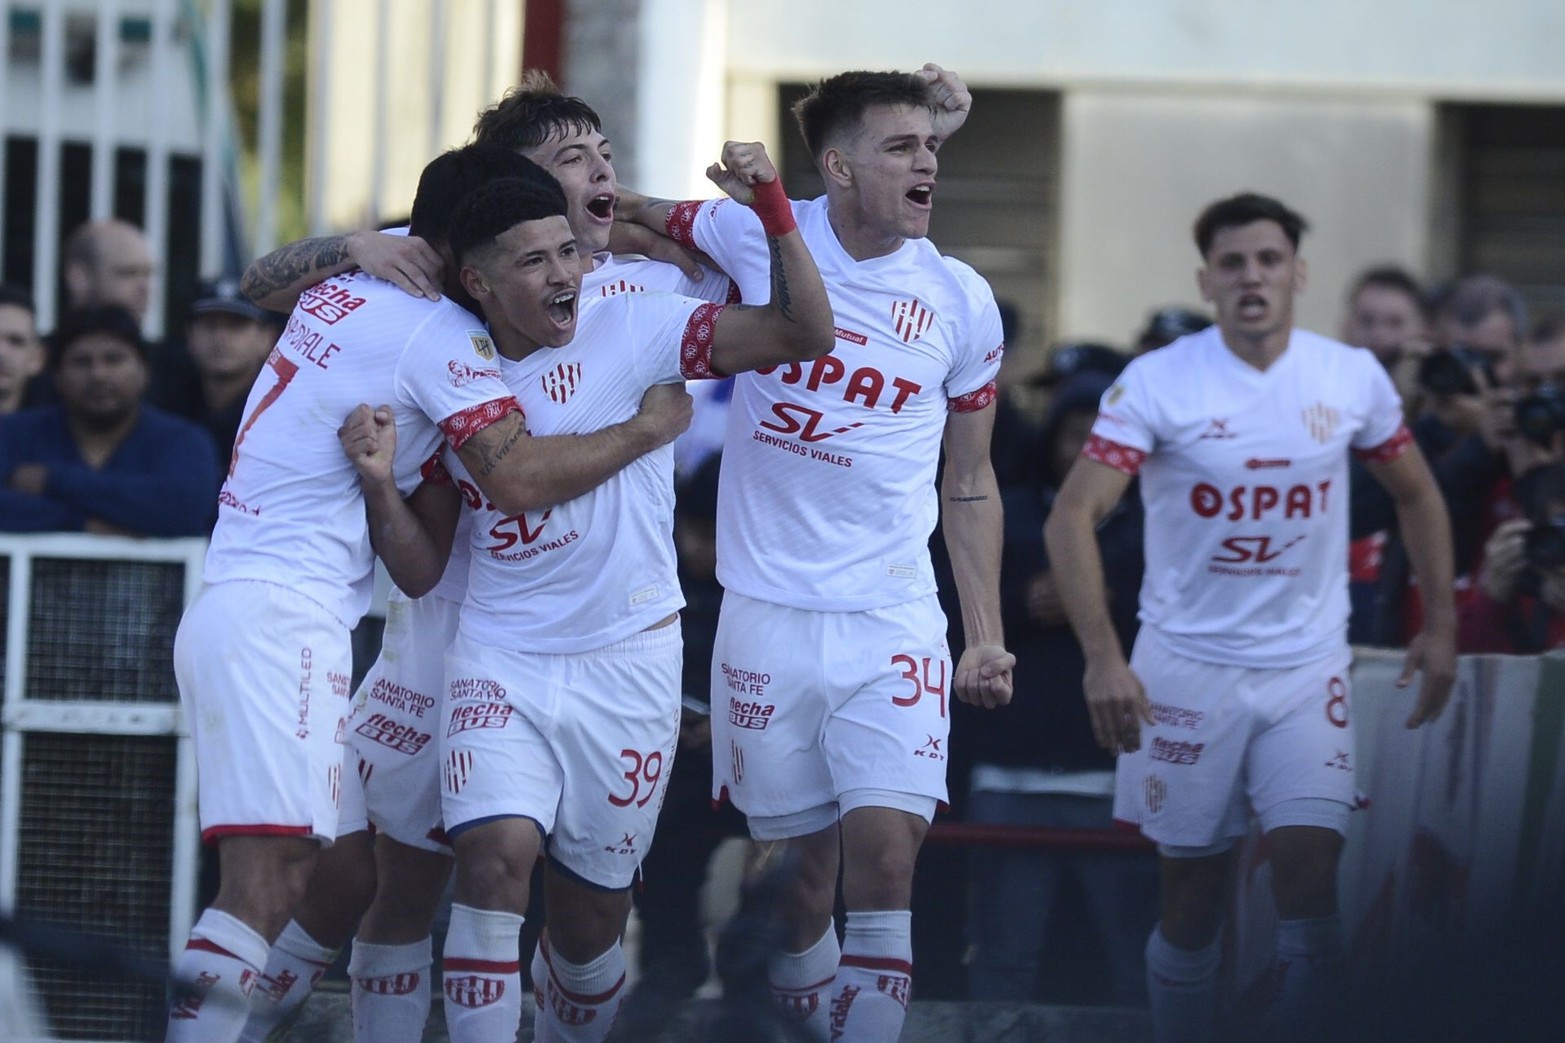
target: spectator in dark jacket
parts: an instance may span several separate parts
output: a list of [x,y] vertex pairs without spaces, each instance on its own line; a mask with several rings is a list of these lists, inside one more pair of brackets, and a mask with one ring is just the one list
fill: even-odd
[[215,513],[219,471],[210,437],[199,427],[141,402],[148,380],[146,349],[135,319],[122,308],[107,305],[67,314],[55,332],[49,364],[60,399],[56,403],[0,417],[0,529],[13,532],[74,531],[143,536],[204,535]]
[[[984,823],[1110,830],[1114,761],[1095,741],[1081,685],[1085,662],[1054,586],[1041,530],[1059,486],[1087,438],[1101,397],[1114,378],[1101,372],[1082,372],[1060,383],[1034,454],[1031,481],[1004,492],[1006,526],[1002,572],[1002,607],[1008,646],[1016,649],[1015,697],[1007,707],[975,714],[956,707],[958,732],[974,760],[967,812],[969,820]],[[1109,960],[1112,999],[1119,1005],[1145,1004],[1142,946],[1156,918],[1156,862],[1152,855],[995,847],[975,854],[972,864],[970,999],[1035,999],[1041,958],[1047,948],[1091,951],[1091,938],[1059,938],[1058,898],[1072,875],[1085,893],[1093,929]],[[1133,642],[1143,564],[1142,509],[1134,486],[1097,532],[1120,641]]]

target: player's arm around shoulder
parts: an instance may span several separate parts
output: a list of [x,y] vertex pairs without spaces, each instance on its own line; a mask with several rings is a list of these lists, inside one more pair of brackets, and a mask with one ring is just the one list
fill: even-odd
[[949,411],[944,434],[946,462],[940,488],[942,529],[959,595],[964,633],[964,650],[955,671],[955,694],[963,701],[989,709],[1010,702],[1015,656],[1006,651],[1000,605],[1000,571],[1004,521],[1002,505],[989,451],[996,407],[992,400],[980,409]]
[[531,437],[521,413],[513,411],[468,437],[456,451],[481,491],[496,509],[510,516],[547,508],[569,501],[599,486],[634,460],[670,442],[687,429],[693,415],[693,400],[680,384],[659,384],[645,391],[636,414],[629,419],[588,434]]
[[389,406],[374,408],[362,403],[350,414],[338,431],[340,447],[359,474],[372,545],[399,589],[411,598],[419,598],[433,589],[443,575],[450,554],[460,506],[460,495],[454,484],[439,479],[439,467],[426,467],[426,479],[404,500],[394,481],[392,466],[395,454],[396,432],[394,416]]
[[770,265],[770,299],[762,306],[737,305],[724,309],[716,320],[712,350],[713,367],[726,374],[829,355],[836,342],[830,299],[817,266],[798,229],[791,205],[773,164],[761,143],[727,142],[720,162],[708,167],[707,176],[737,202],[751,209],[759,219],[766,239]]
[[1423,604],[1423,627],[1411,642],[1398,687],[1409,686],[1415,673],[1422,673],[1419,693],[1405,726],[1413,728],[1440,717],[1456,678],[1456,615],[1453,592],[1454,557],[1449,517],[1445,501],[1420,450],[1409,438],[1399,452],[1388,459],[1369,457],[1364,460],[1370,474],[1386,488],[1396,505],[1398,524]]
[[439,253],[423,239],[408,235],[361,230],[350,233],[302,240],[283,246],[252,262],[241,276],[241,291],[257,306],[285,313],[292,310],[304,290],[329,277],[357,267],[374,276],[392,282],[410,295],[439,300],[444,264]]

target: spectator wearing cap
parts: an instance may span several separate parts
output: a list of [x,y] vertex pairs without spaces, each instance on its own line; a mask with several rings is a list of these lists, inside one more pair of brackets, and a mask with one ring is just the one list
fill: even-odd
[[247,396],[277,337],[272,314],[258,307],[241,294],[237,280],[227,279],[204,285],[192,307],[186,333],[187,351],[195,373],[195,388],[180,401],[168,404],[173,411],[202,425],[211,435],[220,461],[227,462],[244,412]]
[[1184,336],[1204,330],[1212,324],[1211,318],[1202,312],[1186,307],[1172,306],[1158,309],[1150,314],[1147,324],[1137,338],[1134,354],[1139,355],[1163,347]]
[[18,287],[0,284],[0,415],[13,413],[29,403],[29,382],[44,368],[44,349],[36,330],[35,310],[30,294]]
[[100,306],[67,313],[56,331],[48,359],[59,401],[0,418],[0,530],[17,532],[72,531],[145,536],[203,535],[214,515],[219,472],[209,437],[197,426],[141,401],[148,382],[147,349],[135,317],[119,306]]

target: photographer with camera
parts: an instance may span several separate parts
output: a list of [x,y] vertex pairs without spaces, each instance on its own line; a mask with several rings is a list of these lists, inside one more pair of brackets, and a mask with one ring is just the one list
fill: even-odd
[[[1523,516],[1512,489],[1514,479],[1537,465],[1558,458],[1546,442],[1524,437],[1516,426],[1516,403],[1548,378],[1548,346],[1562,331],[1556,321],[1542,323],[1525,345],[1520,342],[1527,327],[1525,304],[1515,287],[1490,275],[1463,276],[1437,291],[1432,302],[1435,349],[1420,364],[1419,379],[1425,393],[1424,409],[1413,425],[1413,434],[1429,459],[1448,506],[1453,534],[1459,603],[1471,597],[1485,542],[1500,524]],[[1418,629],[1418,601],[1408,584],[1406,560],[1397,538],[1392,540],[1385,553],[1373,638],[1377,644],[1400,645]]]
[[[1464,605],[1459,614],[1458,646],[1463,653],[1533,654],[1565,647],[1565,463],[1557,462],[1532,469],[1517,481],[1517,495],[1526,507],[1526,517],[1503,523],[1486,543],[1476,596]],[[1555,416],[1561,430],[1565,430],[1565,415]]]

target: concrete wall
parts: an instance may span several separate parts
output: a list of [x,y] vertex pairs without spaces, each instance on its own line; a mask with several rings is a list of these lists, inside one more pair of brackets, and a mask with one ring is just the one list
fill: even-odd
[[1250,189],[1279,197],[1312,221],[1303,245],[1312,285],[1299,303],[1299,324],[1324,332],[1336,331],[1345,283],[1368,264],[1394,260],[1416,271],[1424,269],[1433,120],[1431,107],[1418,101],[1370,100],[1294,92],[1101,90],[1067,91],[1063,101],[1059,334],[1124,343],[1142,324],[1148,308],[1177,303],[1200,304],[1193,273],[1199,261],[1189,233],[1194,216],[1211,199]]
[[[311,154],[311,165],[326,163],[322,212],[328,228],[339,230],[407,216],[423,166],[438,152],[468,141],[476,114],[516,81],[522,38],[522,4],[509,2],[491,3],[474,0],[395,0],[386,29],[388,60],[384,96],[377,92],[381,26],[378,0],[337,0],[328,8],[312,9],[312,47],[328,40],[331,64],[324,155]],[[385,108],[384,161],[376,171],[375,118],[377,99]],[[324,37],[317,23],[329,9],[331,23]]]

